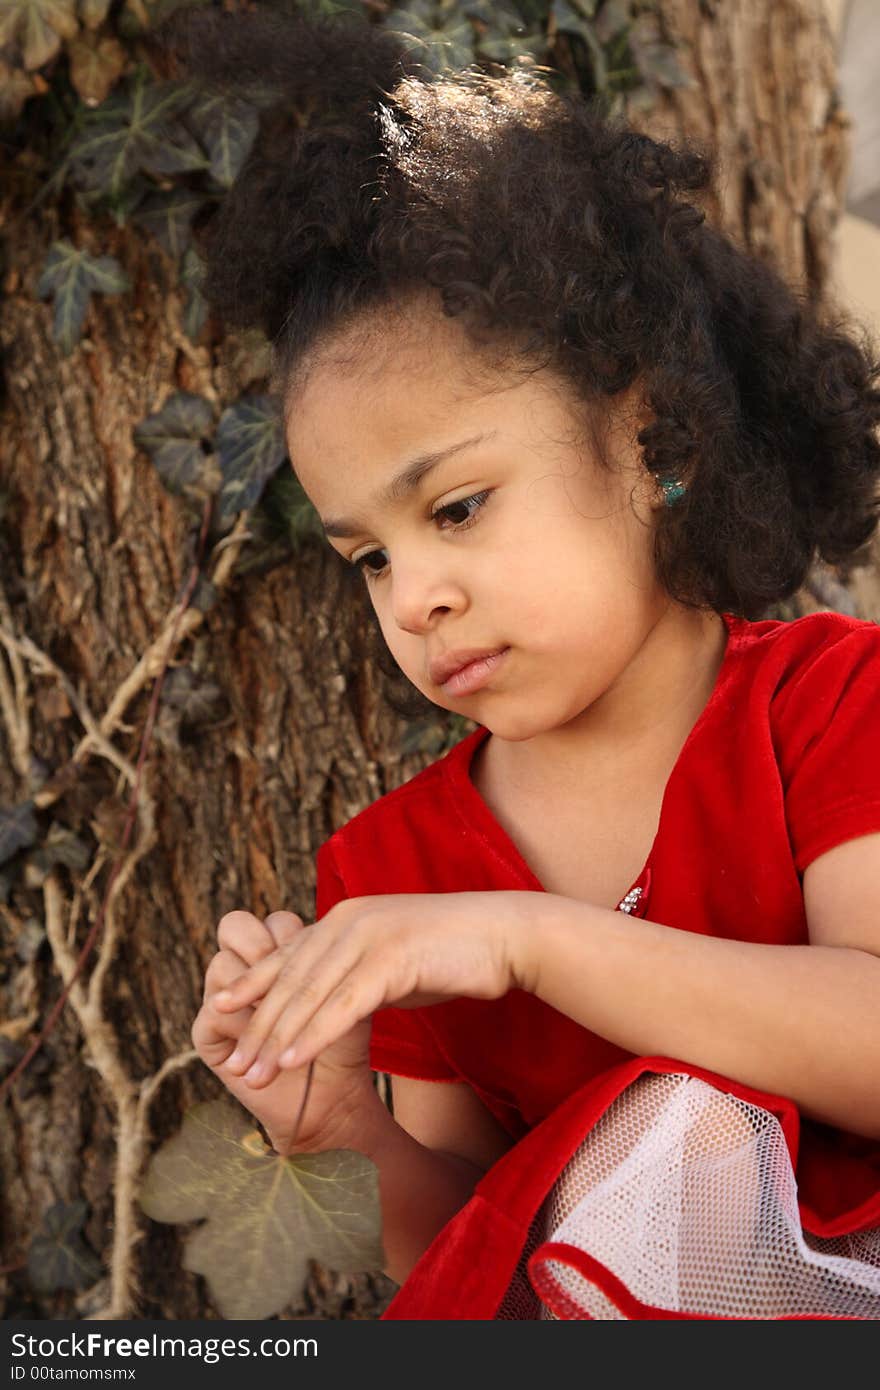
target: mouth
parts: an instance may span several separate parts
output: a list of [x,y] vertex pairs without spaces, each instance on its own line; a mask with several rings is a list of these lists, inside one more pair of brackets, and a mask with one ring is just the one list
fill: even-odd
[[499,651],[474,659],[451,674],[447,679],[440,683],[440,688],[450,695],[469,694],[485,685],[495,672],[511,648],[505,647]]

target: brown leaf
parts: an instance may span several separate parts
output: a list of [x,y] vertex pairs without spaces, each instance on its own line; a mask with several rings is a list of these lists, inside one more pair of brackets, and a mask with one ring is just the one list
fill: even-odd
[[69,44],[70,72],[71,82],[86,106],[96,106],[103,102],[126,67],[127,59],[125,50],[115,38],[106,35],[102,37],[89,33],[83,33]]
[[310,1260],[341,1273],[380,1271],[384,1263],[377,1168],[366,1156],[346,1149],[282,1157],[267,1149],[244,1110],[223,1099],[197,1105],[185,1114],[182,1128],[154,1155],[139,1196],[140,1208],[154,1220],[168,1222],[204,1221],[186,1238],[183,1267],[206,1277],[213,1300],[223,1318],[263,1320],[301,1299],[308,1280]]

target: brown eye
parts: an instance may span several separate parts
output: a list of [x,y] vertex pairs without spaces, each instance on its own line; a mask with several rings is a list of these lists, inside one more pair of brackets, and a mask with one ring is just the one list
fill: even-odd
[[[432,515],[432,520],[461,508],[465,509],[464,517],[460,520],[451,517],[454,530],[464,529],[473,522],[490,494],[490,489],[482,492],[456,501],[439,508]],[[470,504],[475,504],[472,512],[468,510]]]
[[[490,495],[490,489],[439,507],[431,516],[431,521],[441,518],[451,522],[449,529],[456,531],[465,530],[477,520],[479,512]],[[380,549],[365,553],[351,564],[369,578],[375,578],[384,573],[389,566],[387,562],[381,564],[374,569],[371,562],[375,559],[380,559],[383,553]],[[457,509],[464,509],[464,516],[460,519],[447,517],[447,513],[453,512]],[[469,510],[470,504],[474,504],[473,510]]]

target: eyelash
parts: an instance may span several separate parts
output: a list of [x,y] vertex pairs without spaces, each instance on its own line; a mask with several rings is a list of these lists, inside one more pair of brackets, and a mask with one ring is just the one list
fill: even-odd
[[[444,505],[431,514],[431,520],[441,516],[452,509],[472,503],[476,504],[474,511],[462,522],[452,522],[452,530],[461,531],[470,527],[479,517],[480,512],[490,494],[491,489],[464,498],[458,499],[452,503]],[[356,560],[351,562],[353,568],[358,569],[368,579],[375,579],[381,576],[388,568],[387,562],[381,569],[375,570],[368,569],[365,561],[382,552],[375,550],[363,554]]]

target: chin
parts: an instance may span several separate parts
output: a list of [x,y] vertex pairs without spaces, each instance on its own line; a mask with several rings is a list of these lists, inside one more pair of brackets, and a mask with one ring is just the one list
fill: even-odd
[[509,715],[499,714],[494,716],[489,714],[483,719],[477,711],[468,716],[482,724],[495,736],[502,740],[513,743],[528,741],[556,727],[555,723],[548,724],[545,720],[537,720],[533,714]]

